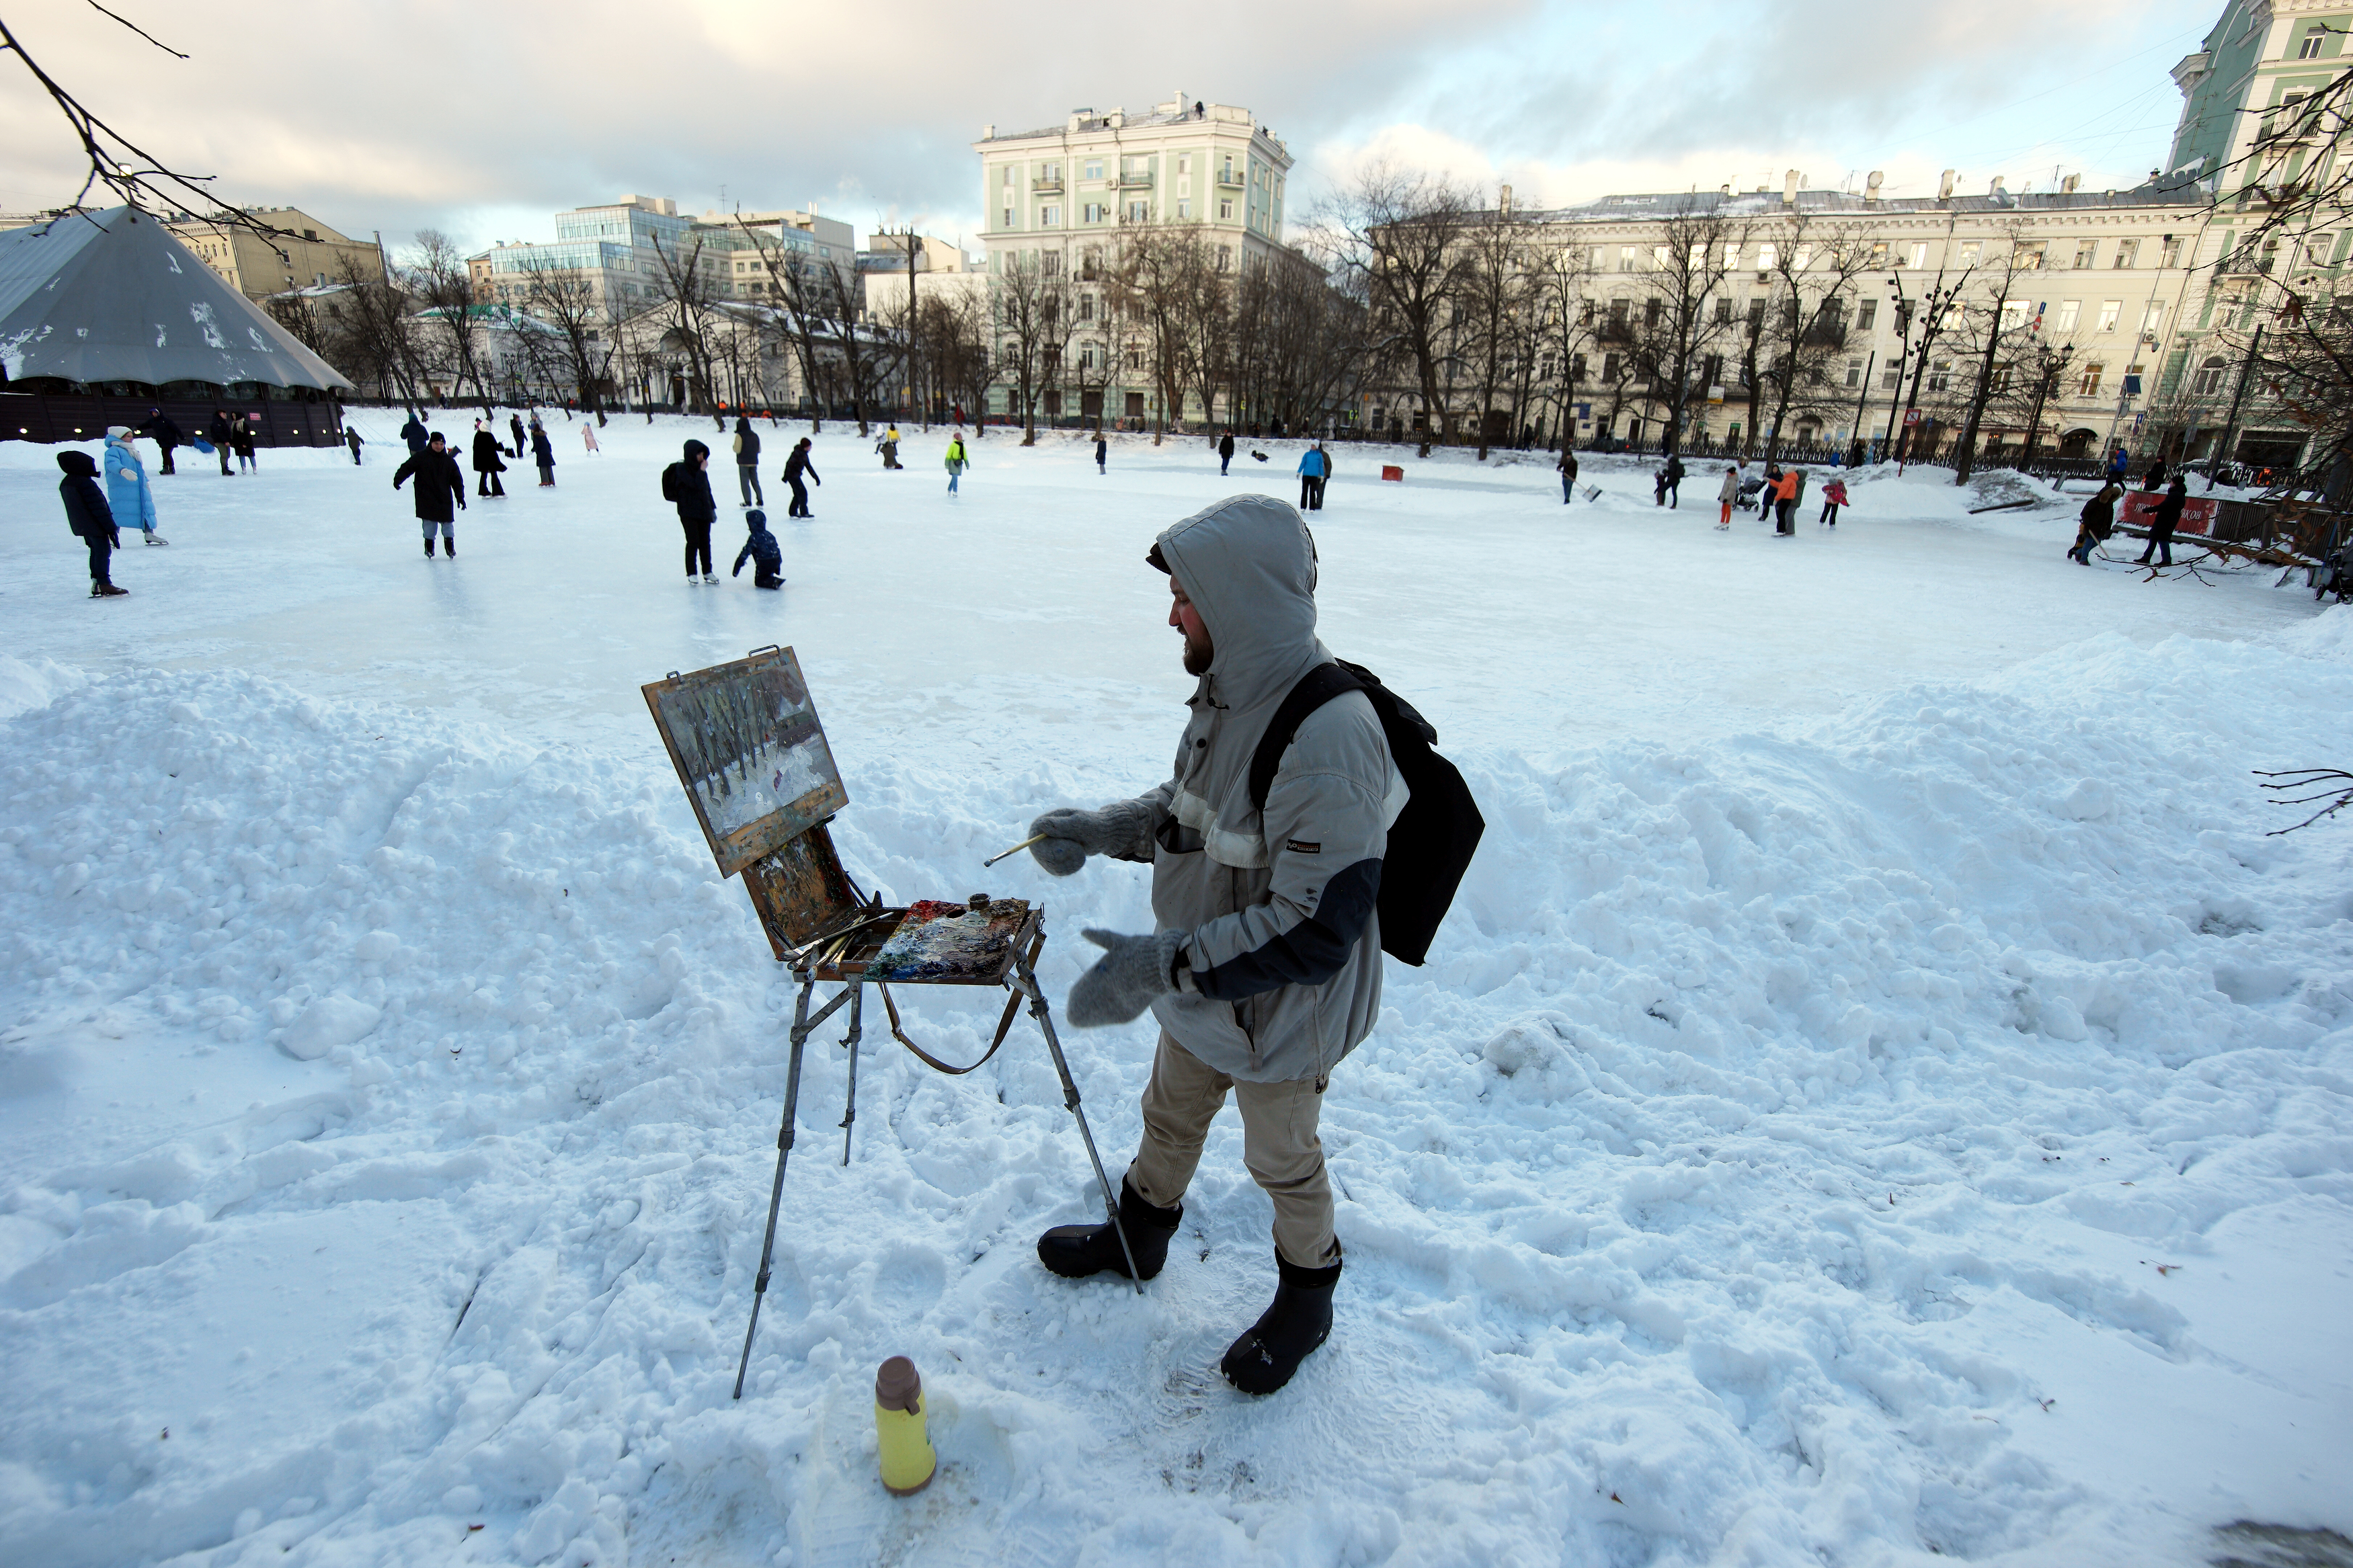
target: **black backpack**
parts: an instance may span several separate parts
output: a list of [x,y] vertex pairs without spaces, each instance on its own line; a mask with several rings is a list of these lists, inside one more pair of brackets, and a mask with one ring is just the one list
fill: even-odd
[[660,477],[661,491],[664,500],[674,503],[681,500],[680,488],[680,477],[683,463],[674,462],[663,469]]
[[1276,710],[1252,756],[1247,782],[1254,808],[1263,811],[1267,791],[1299,724],[1321,705],[1347,691],[1364,690],[1379,718],[1393,758],[1411,797],[1388,832],[1377,902],[1383,951],[1409,965],[1420,966],[1482,836],[1484,822],[1460,772],[1433,748],[1438,731],[1417,711],[1361,666],[1335,661],[1314,668],[1296,684]]

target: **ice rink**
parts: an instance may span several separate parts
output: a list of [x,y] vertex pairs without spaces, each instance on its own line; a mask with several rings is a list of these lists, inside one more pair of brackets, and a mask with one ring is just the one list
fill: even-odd
[[[729,1399],[774,1161],[790,994],[739,889],[718,879],[638,688],[774,642],[796,648],[851,797],[834,829],[854,875],[898,901],[987,890],[1047,905],[1046,988],[1057,1003],[1089,956],[1080,927],[1148,928],[1145,871],[1100,861],[1059,882],[1023,857],[981,870],[1041,809],[1135,795],[1164,778],[1189,688],[1147,549],[1158,529],[1229,492],[1296,496],[1297,442],[1246,442],[1227,479],[1203,442],[1117,438],[1103,475],[1077,441],[991,431],[951,499],[937,431],[906,429],[901,473],[828,421],[810,521],[788,520],[777,468],[805,425],[761,429],[783,591],[725,577],[743,534],[727,437],[704,418],[616,419],[593,457],[558,416],[554,489],[520,463],[457,521],[458,559],[428,561],[394,471],[398,416],[362,411],[366,454],[261,452],[259,475],[226,479],[192,452],[155,487],[166,548],[125,542],[116,601],[91,602],[47,447],[0,446],[0,1555],[42,1564],[1795,1564],[2201,1563],[2211,1528],[2242,1519],[2353,1531],[2353,824],[2284,837],[2250,770],[2353,763],[2353,616],[2264,572],[2147,574],[2064,562],[2074,503],[1968,516],[2023,489],[1868,471],[1833,531],[1803,507],[1794,539],[1715,522],[1720,465],[1694,464],[1675,510],[1653,507],[1647,464],[1588,458],[1600,499],[1563,506],[1549,458],[1345,446],[1316,531],[1323,639],[1413,700],[1481,797],[1488,837],[1427,967],[1389,966],[1382,1025],[1334,1077],[1323,1118],[1347,1258],[1332,1342],[1267,1401],[1227,1389],[1216,1359],[1272,1291],[1267,1206],[1219,1120],[1167,1269],[1145,1292],[1044,1274],[1036,1233],[1097,1212],[1091,1173],[1034,1032],[966,1079],[936,1077],[870,1026],[847,1169],[838,1024],[812,1041],[773,1283],[744,1401]],[[871,1380],[893,1352],[922,1368],[941,1477],[909,1502],[876,1484]],[[1134,1148],[1149,1022],[1063,1037],[1113,1173]],[[720,586],[688,585],[658,473],[690,437],[713,447]],[[997,1009],[902,992],[935,1053],[977,1057]]]

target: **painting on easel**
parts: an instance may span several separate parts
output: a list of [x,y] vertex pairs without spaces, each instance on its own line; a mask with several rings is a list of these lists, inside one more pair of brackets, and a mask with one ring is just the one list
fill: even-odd
[[647,684],[642,689],[659,731],[685,786],[723,876],[732,876],[840,810],[849,801],[792,649],[772,648],[733,662]]

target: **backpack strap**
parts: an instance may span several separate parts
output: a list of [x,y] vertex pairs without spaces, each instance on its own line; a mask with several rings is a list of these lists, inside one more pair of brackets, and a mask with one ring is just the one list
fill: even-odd
[[1348,691],[1365,689],[1365,681],[1336,660],[1318,666],[1299,679],[1271,719],[1251,757],[1247,783],[1253,807],[1262,812],[1269,787],[1300,722],[1325,703]]

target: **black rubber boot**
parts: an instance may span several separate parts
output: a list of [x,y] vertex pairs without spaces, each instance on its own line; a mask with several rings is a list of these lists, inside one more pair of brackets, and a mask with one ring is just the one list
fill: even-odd
[[1332,1296],[1343,1268],[1339,1260],[1319,1270],[1296,1267],[1278,1255],[1279,1284],[1273,1301],[1254,1325],[1233,1342],[1221,1362],[1221,1371],[1232,1385],[1245,1393],[1261,1396],[1278,1391],[1289,1382],[1304,1358],[1327,1340],[1332,1323]]
[[[1109,1221],[1090,1225],[1070,1225],[1053,1227],[1039,1238],[1038,1250],[1041,1261],[1050,1271],[1066,1278],[1083,1278],[1106,1271],[1127,1277],[1129,1268],[1118,1237]],[[1141,1279],[1149,1280],[1160,1273],[1182,1215],[1182,1205],[1164,1209],[1144,1201],[1124,1178],[1119,1205],[1121,1221]]]

